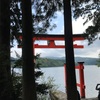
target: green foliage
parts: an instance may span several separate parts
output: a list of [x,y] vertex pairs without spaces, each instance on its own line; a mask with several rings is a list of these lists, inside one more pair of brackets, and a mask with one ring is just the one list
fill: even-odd
[[89,0],[71,0],[73,1],[72,4],[73,17],[76,19],[80,17],[83,17],[81,18],[86,19],[84,23],[83,24],[83,25],[89,22],[90,21],[91,21],[93,25],[90,25],[86,30],[84,34],[87,34],[87,39],[89,40],[89,44],[93,43],[94,40],[98,38],[98,33],[100,33],[100,0],[91,0],[93,1]]
[[[55,19],[57,16],[55,12],[63,10],[62,9],[62,4],[63,6],[62,0],[56,0],[55,2],[52,0],[34,0],[34,2],[32,2],[32,10],[33,26],[33,33],[38,34],[43,34],[47,33],[47,30],[51,30],[56,27],[55,23],[52,22],[52,19]],[[13,40],[16,39],[17,39],[17,40],[20,45],[21,41],[21,40],[18,39],[18,33],[22,33],[22,1],[20,0],[11,0],[10,7],[10,20],[11,24],[10,25],[11,42],[13,45]]]
[[[43,58],[39,57],[36,61],[36,68],[38,68],[38,69],[42,67],[55,67],[64,66],[65,60],[65,58],[54,58],[56,59],[50,58]],[[86,62],[83,64],[85,65],[97,65],[98,58],[94,58],[82,57],[75,57],[75,62],[77,66],[77,62],[82,61]],[[13,64],[14,63],[18,63],[13,61],[12,62],[13,67],[14,66],[18,65],[16,66],[20,68],[22,66],[15,64],[17,65]],[[19,61],[20,63],[20,58]]]
[[[47,100],[51,100],[48,93],[51,91],[54,91],[58,89],[58,86],[54,84],[54,80],[55,81],[52,77],[47,77],[49,78],[45,79],[45,76],[41,76],[40,79],[40,83],[46,84],[49,88],[49,90],[47,94],[38,94],[37,97],[38,95],[38,100]],[[47,98],[48,98],[49,99],[47,99]]]
[[21,5],[20,7],[21,3],[21,0],[10,0],[10,38],[12,46],[13,44],[13,40],[16,39],[17,39],[18,43],[22,43],[21,42],[18,38],[18,35],[17,34],[21,32],[22,32],[22,16]]
[[13,100],[21,100],[22,98],[22,77],[19,73],[15,73],[17,72],[13,70],[15,69],[12,69],[12,76],[13,86],[13,90],[12,90],[13,92],[12,97],[13,95]]
[[[22,74],[16,72],[16,68],[19,69],[17,68],[21,69],[22,67],[22,58],[21,58],[16,61],[15,62],[12,67],[12,73],[13,87],[13,99],[16,100],[22,100]],[[43,83],[39,82],[39,78],[44,75],[43,74],[43,73],[38,65],[38,67],[37,68],[38,62],[35,66],[35,78],[36,86],[36,90],[38,97],[38,100],[39,100],[39,98],[43,98],[47,97],[49,90],[53,88],[54,84],[53,86],[53,83],[50,82],[54,82],[49,80],[51,79],[47,80],[49,82],[46,82],[42,81],[42,82]],[[38,60],[40,55],[38,55],[34,57],[36,61],[37,60]],[[42,100],[44,99],[40,99]]]
[[47,29],[50,29],[51,30],[57,26],[55,24],[51,25],[50,23],[52,22],[52,19],[57,17],[55,13],[57,11],[63,10],[62,9],[62,1],[60,0],[56,0],[55,2],[52,0],[44,0],[40,1],[34,0],[34,2],[32,6],[33,7],[32,11],[33,9],[33,17],[34,23],[33,23],[35,34],[39,34],[44,33],[42,34],[46,33]]
[[[33,33],[38,34],[43,34],[47,33],[48,30],[51,30],[56,27],[55,23],[53,23],[52,19],[55,19],[57,17],[56,12],[58,11],[62,11],[63,9],[63,1],[61,0],[56,0],[55,2],[52,0],[34,0],[32,3],[32,8],[33,24]],[[82,24],[85,24],[92,20],[93,24],[94,25],[90,25],[86,30],[86,31],[83,33],[87,35],[86,39],[87,38],[89,42],[89,44],[93,43],[94,40],[98,38],[98,34],[100,31],[100,0],[92,0],[94,1],[88,0],[72,0],[71,4],[72,6],[72,13],[74,18],[76,19],[80,17],[83,17],[81,18],[86,19],[84,23]],[[21,11],[22,5],[21,0],[11,0],[10,7],[10,15],[11,25],[10,23],[11,41],[13,41],[16,37],[18,41],[20,44],[21,42],[22,41],[18,39],[18,33],[22,33],[22,9]]]
[[[44,74],[41,78],[41,81],[40,82],[44,84],[47,84],[50,88],[51,86],[50,91],[57,90],[58,88],[58,86],[54,84],[54,80],[55,82],[54,78],[49,76],[49,78],[48,76],[46,80]],[[46,81],[47,80],[49,81]]]
[[65,60],[61,59],[56,59],[44,58],[40,58],[37,60],[38,61],[36,62],[41,64],[40,67],[57,67],[55,66],[59,67],[57,66],[63,66],[65,62]]
[[1,45],[3,46],[0,48],[0,100],[5,100],[3,99],[7,100],[12,99],[11,92],[12,89],[12,85],[11,82],[12,84],[11,80],[10,67],[10,62],[9,57],[10,59],[9,54],[7,50],[5,50],[5,46]]

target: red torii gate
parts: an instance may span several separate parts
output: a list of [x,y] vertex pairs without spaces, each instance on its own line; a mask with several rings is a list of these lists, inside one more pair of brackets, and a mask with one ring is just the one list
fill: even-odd
[[[65,48],[65,46],[63,45],[57,45],[56,46],[55,41],[64,41],[64,35],[57,35],[43,34],[35,34],[33,38],[33,42],[34,48]],[[79,40],[84,40],[85,39],[85,35],[83,34],[77,34],[73,35],[73,42]],[[43,45],[35,44],[34,43],[37,39],[37,41],[41,40],[45,41],[46,40],[47,41],[47,45]],[[83,47],[85,46],[81,45],[74,44],[73,47],[76,48],[85,48]],[[22,35],[20,35],[19,38],[22,39]],[[21,48],[21,45],[18,45],[19,48]]]
[[[65,48],[65,46],[63,45],[57,45],[56,46],[55,41],[64,41],[64,35],[58,35],[44,34],[35,34],[33,38],[33,45],[34,49],[37,48]],[[79,62],[79,65],[74,68],[79,69],[80,83],[75,84],[80,87],[80,94],[81,98],[85,98],[85,90],[84,75],[84,69],[83,62]],[[86,35],[84,34],[74,34],[73,37],[73,42],[80,40],[85,40]],[[39,41],[40,40],[47,41],[47,45],[34,44],[35,41]],[[83,45],[73,44],[73,47],[76,48],[84,48],[84,46]],[[19,39],[23,40],[22,39],[22,35],[19,35]],[[23,46],[19,45],[18,44],[18,48],[21,48]],[[65,78],[66,76],[66,69],[65,70]],[[67,65],[63,65],[65,66]],[[67,67],[63,67],[65,68]],[[65,81],[66,83],[66,80]]]

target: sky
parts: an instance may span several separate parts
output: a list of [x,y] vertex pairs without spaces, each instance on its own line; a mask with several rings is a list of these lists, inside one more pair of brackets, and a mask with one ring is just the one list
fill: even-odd
[[[88,41],[87,40],[81,41],[77,41],[76,43],[83,45],[84,45],[84,48],[80,49],[75,49],[74,47],[74,53],[75,57],[85,57],[98,58],[98,54],[100,53],[100,41],[98,38],[97,40],[92,43],[94,44],[88,45]],[[35,54],[42,54],[39,56],[44,57],[65,57],[65,50],[63,49],[35,49]],[[72,19],[72,25],[73,31],[72,29],[74,35],[75,34],[82,34],[89,25],[93,25],[91,24],[93,23],[89,22],[85,25],[83,25],[84,21],[81,17],[76,20]],[[58,26],[52,31],[48,31],[48,34],[59,34],[57,35],[62,34],[64,34],[64,26],[63,17],[62,13],[58,12],[57,13],[57,18],[53,20],[53,24],[54,23]],[[16,57],[15,50],[20,56],[22,53],[21,49],[17,48],[16,44],[15,47],[11,49],[11,57]],[[35,43],[43,44],[46,42],[44,42],[39,41]],[[63,42],[59,41],[61,42],[58,42],[58,44],[64,44],[64,40]]]

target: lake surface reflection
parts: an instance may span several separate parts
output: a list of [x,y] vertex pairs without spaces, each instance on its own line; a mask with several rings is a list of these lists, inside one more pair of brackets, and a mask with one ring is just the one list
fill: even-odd
[[[88,98],[93,97],[97,97],[98,93],[99,92],[95,90],[95,88],[98,82],[99,84],[100,82],[100,68],[95,65],[84,65],[84,74],[86,89],[85,88],[86,92],[86,97]],[[64,67],[52,67],[48,68],[41,68],[44,73],[45,78],[49,77],[49,76],[54,78],[55,81],[54,82],[59,88],[58,89],[64,92],[65,92],[65,83],[64,78],[65,80],[64,71]],[[76,77],[78,83],[79,81],[79,73],[77,69],[76,71]]]

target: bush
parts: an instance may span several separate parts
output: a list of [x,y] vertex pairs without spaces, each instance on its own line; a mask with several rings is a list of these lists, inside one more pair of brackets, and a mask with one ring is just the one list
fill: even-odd
[[[37,63],[35,66],[35,77],[36,85],[37,99],[40,100],[47,100],[48,97],[49,99],[49,95],[48,94],[51,89],[54,89],[55,85],[53,83],[54,80],[52,80],[54,79],[49,77],[46,82],[43,77],[43,73],[40,68],[39,65],[41,64]],[[22,69],[22,58],[19,58],[19,59],[15,61],[12,65],[12,73],[13,87],[13,100],[22,100],[22,74],[20,72],[16,72],[16,69]],[[39,56],[40,55],[35,56],[35,60],[36,60],[40,57]],[[42,81],[39,81],[40,80]]]

